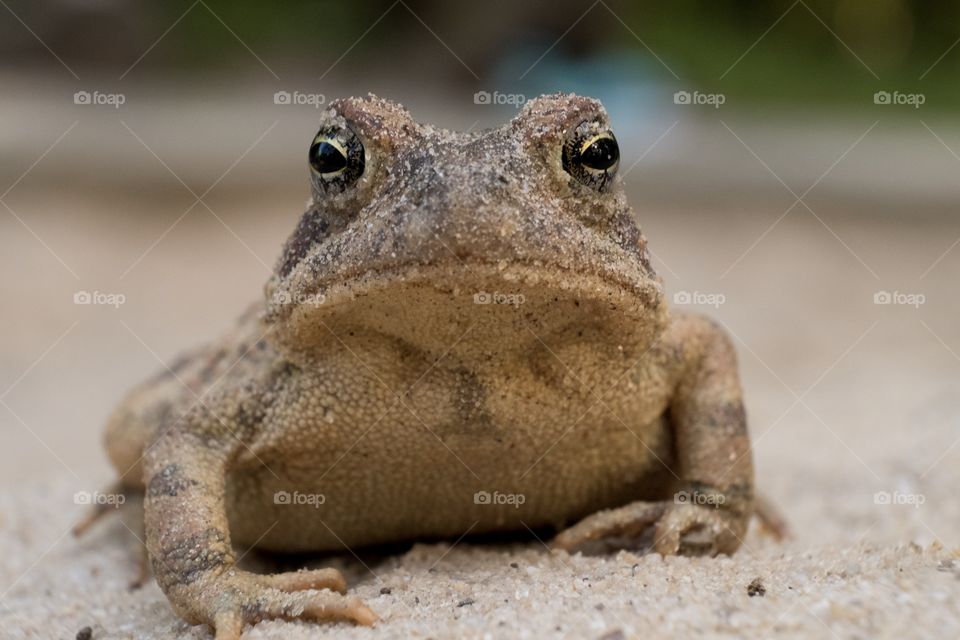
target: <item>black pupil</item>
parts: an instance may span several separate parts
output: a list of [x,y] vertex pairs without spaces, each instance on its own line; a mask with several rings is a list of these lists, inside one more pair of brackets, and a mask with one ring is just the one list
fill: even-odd
[[335,145],[325,141],[321,141],[312,145],[310,151],[310,161],[313,168],[319,173],[333,173],[341,170],[345,168],[347,163],[347,159]]
[[603,137],[593,142],[581,155],[580,160],[582,164],[589,168],[597,170],[606,170],[615,165],[619,158],[619,150],[617,142],[613,138]]

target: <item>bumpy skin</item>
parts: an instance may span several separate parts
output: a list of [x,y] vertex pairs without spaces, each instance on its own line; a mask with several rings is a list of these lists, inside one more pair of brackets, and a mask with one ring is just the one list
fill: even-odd
[[562,169],[561,148],[567,133],[584,122],[609,127],[603,107],[593,99],[555,94],[532,101],[508,124],[497,130],[462,135],[415,123],[402,107],[376,98],[337,100],[324,115],[321,126],[350,126],[364,144],[366,163],[361,180],[337,195],[318,190],[285,247],[263,301],[247,312],[229,335],[180,359],[171,369],[137,388],[117,411],[108,427],[108,449],[125,485],[145,488],[148,550],[159,585],[186,621],[214,625],[219,638],[237,638],[244,624],[269,617],[353,620],[371,624],[376,616],[358,601],[343,596],[344,580],[335,570],[259,576],[237,570],[232,543],[279,551],[335,550],[395,541],[433,539],[490,531],[556,527],[555,547],[571,551],[645,544],[662,553],[716,554],[736,551],[753,509],[753,471],[733,347],[716,325],[696,315],[668,315],[660,280],[651,267],[645,241],[617,179],[601,191],[582,185]]

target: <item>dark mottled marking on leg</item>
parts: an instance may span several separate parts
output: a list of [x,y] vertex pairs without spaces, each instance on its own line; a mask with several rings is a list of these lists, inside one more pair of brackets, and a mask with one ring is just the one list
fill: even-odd
[[233,552],[226,540],[226,534],[215,528],[208,528],[200,533],[186,538],[172,541],[161,549],[160,554],[151,555],[152,566],[158,582],[162,588],[166,589],[172,586],[192,584],[208,572],[233,562]]
[[736,433],[742,433],[746,426],[746,417],[745,408],[742,401],[738,400],[712,405],[699,413],[691,416],[692,421],[696,424],[702,424],[711,429],[726,429]]
[[152,498],[157,497],[176,497],[181,491],[198,485],[198,481],[182,477],[180,467],[176,464],[172,464],[167,466],[150,479],[147,490],[147,496]]

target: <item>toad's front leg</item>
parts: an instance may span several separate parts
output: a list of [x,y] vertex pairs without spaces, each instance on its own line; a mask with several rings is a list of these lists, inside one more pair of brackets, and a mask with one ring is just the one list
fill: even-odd
[[214,628],[218,640],[238,640],[244,624],[266,619],[348,620],[368,625],[376,620],[375,614],[357,599],[344,596],[345,581],[338,571],[332,569],[268,575],[258,575],[238,569],[231,545],[225,506],[225,479],[232,461],[243,446],[228,422],[199,407],[162,435],[146,455],[146,522],[147,544],[157,581],[178,614],[191,623],[206,623]]
[[558,535],[553,542],[556,547],[572,551],[589,543],[611,539],[639,538],[652,530],[653,549],[663,554],[711,555],[734,552],[740,545],[753,511],[753,467],[734,349],[725,333],[710,321],[700,316],[679,315],[661,340],[661,353],[674,355],[677,374],[674,394],[669,407],[668,421],[673,430],[677,460],[673,471],[678,478],[677,492],[659,502],[638,502],[591,515]]

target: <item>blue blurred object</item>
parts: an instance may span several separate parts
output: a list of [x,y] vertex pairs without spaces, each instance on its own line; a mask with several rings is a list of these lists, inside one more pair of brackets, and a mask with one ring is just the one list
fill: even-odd
[[510,51],[493,72],[495,85],[500,92],[520,93],[528,98],[547,93],[570,92],[593,97],[603,102],[615,125],[618,137],[631,137],[639,135],[652,124],[668,120],[672,106],[672,88],[668,71],[654,59],[635,50],[628,49],[608,51],[582,57],[571,57],[558,50],[551,51],[537,63],[537,57],[543,55],[544,47],[530,45]]

